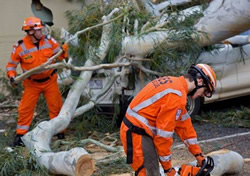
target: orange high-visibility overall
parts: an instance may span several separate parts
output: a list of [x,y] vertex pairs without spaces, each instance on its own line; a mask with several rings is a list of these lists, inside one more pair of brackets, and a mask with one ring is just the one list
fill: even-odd
[[[175,77],[166,76],[154,80],[145,86],[131,102],[128,108],[120,129],[120,137],[125,151],[127,155],[127,162],[131,163],[131,167],[136,171],[144,164],[144,158],[142,148],[142,137],[144,134],[140,130],[144,130],[146,134],[150,136],[156,149],[161,164],[164,170],[168,170],[172,167],[171,162],[171,148],[173,141],[173,133],[176,132],[188,148],[193,155],[203,153],[197,143],[197,136],[192,124],[191,119],[186,109],[186,104],[188,91],[187,84],[183,76]],[[146,175],[146,169],[144,168],[140,170],[139,175]],[[132,123],[134,127],[129,128],[128,121]],[[132,140],[128,137],[131,133]]]
[[[24,92],[23,93],[18,110],[19,115],[18,118],[16,133],[22,135],[28,132],[30,125],[32,121],[34,110],[39,97],[42,92],[45,97],[48,106],[49,112],[49,116],[51,119],[57,116],[62,106],[62,100],[59,88],[58,87],[56,70],[47,70],[40,73],[31,76],[23,81]],[[25,36],[22,40],[20,40],[17,44],[13,46],[13,49],[10,60],[6,66],[6,69],[8,77],[14,77],[17,75],[16,68],[19,62],[24,73],[25,72],[46,62],[46,61],[60,50],[59,44],[56,40],[49,36],[43,36],[39,43],[39,47],[33,44],[29,36]],[[63,54],[59,56],[59,60],[61,60],[66,57],[67,57],[67,53],[63,53]]]

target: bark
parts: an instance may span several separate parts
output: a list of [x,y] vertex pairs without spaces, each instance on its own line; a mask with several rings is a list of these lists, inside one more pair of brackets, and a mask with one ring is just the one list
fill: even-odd
[[229,44],[240,45],[245,45],[250,43],[250,36],[246,35],[238,35],[234,36],[223,41],[223,43]]
[[[248,22],[250,19],[250,11],[248,10],[250,7],[250,2],[247,0],[238,1],[232,0],[223,1],[225,0],[213,0],[205,11],[204,13],[204,17],[201,18],[194,27],[198,33],[193,33],[193,39],[197,41],[200,46],[206,46],[218,43],[223,40],[245,31],[250,28],[250,23]],[[172,31],[164,29],[158,29],[162,31],[151,32],[147,34],[136,36],[125,36],[122,42],[122,47],[123,53],[144,57],[146,55],[153,52],[154,48],[161,45],[162,47],[175,48],[181,47],[181,41],[174,42],[169,40],[170,36],[176,36],[176,38],[181,38],[182,32],[180,31]]]
[[137,7],[141,10],[145,10],[153,15],[158,16],[161,14],[161,10],[164,10],[162,9],[169,7],[167,6],[172,6],[183,5],[191,2],[194,0],[167,0],[161,3],[157,4],[152,3],[150,0],[134,0],[137,5]]
[[[64,68],[63,67],[62,72],[58,73],[58,77],[57,81],[59,85],[67,85],[72,84],[74,80],[73,79],[71,76],[71,69],[68,69]],[[71,57],[69,58],[67,63],[66,63],[65,59],[63,62],[60,62],[64,64],[62,65],[68,64],[71,65],[73,60]],[[55,69],[57,69],[56,67]]]
[[205,32],[206,36],[202,37],[201,43],[204,45],[208,45],[216,43],[245,31],[249,29],[250,27],[250,23],[248,23],[250,19],[250,10],[249,12],[250,5],[250,1],[246,0],[237,1],[233,0],[212,0],[208,8],[204,11],[204,17],[201,18],[195,26],[195,27],[198,31]]
[[239,154],[233,151],[227,150],[228,149],[224,149],[222,150],[217,151],[207,154],[207,155],[212,157],[213,158],[215,167],[211,173],[211,176],[221,176],[224,174],[236,174],[241,172],[242,170],[243,172],[244,161],[243,157]]

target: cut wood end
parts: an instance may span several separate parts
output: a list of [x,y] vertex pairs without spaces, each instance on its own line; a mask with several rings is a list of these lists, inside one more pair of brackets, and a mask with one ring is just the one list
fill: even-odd
[[244,162],[250,162],[250,158],[246,158],[245,157]]
[[88,155],[84,155],[79,158],[77,162],[75,170],[76,174],[76,176],[89,176],[93,173],[95,166],[94,160],[92,159],[90,155],[86,154]]

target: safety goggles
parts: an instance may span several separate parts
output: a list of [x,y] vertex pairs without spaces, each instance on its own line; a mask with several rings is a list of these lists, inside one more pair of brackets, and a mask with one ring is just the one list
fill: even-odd
[[27,31],[29,35],[33,35],[36,31],[41,31],[41,29],[36,29],[38,30],[32,29]]

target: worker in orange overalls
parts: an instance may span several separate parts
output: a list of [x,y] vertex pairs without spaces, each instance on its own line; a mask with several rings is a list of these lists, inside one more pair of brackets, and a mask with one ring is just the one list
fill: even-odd
[[[39,18],[33,17],[29,17],[25,19],[22,29],[26,32],[26,36],[21,40],[20,40],[13,46],[13,50],[11,54],[10,59],[6,67],[7,74],[10,80],[11,85],[15,88],[14,79],[17,75],[16,68],[19,62],[24,73],[25,72],[42,64],[46,62],[51,57],[59,51],[60,47],[57,41],[49,35],[45,35],[41,32],[44,26],[42,22]],[[58,87],[56,70],[46,70],[36,74],[34,74],[28,78],[23,81],[24,90],[18,111],[18,115],[19,114],[17,123],[16,136],[14,142],[10,145],[14,147],[23,145],[21,138],[25,133],[27,133],[31,124],[35,107],[41,93],[44,95],[48,106],[50,119],[51,119],[57,116],[62,106],[62,100],[60,91]],[[68,47],[65,43],[62,48],[64,52],[58,57],[59,61],[67,57],[67,51]],[[57,138],[64,138],[64,133],[59,133]]]
[[127,155],[127,162],[135,171],[135,175],[141,175],[156,176],[160,175],[159,168],[159,160],[167,176],[173,176],[177,173],[171,164],[171,148],[173,141],[173,133],[176,132],[188,148],[191,153],[196,157],[199,167],[205,160],[201,149],[197,143],[197,136],[192,124],[191,119],[186,109],[187,95],[190,95],[192,99],[205,96],[210,98],[214,92],[216,84],[216,76],[214,71],[209,65],[203,64],[198,64],[196,65],[192,65],[187,75],[177,77],[167,76],[156,79],[152,81],[144,87],[132,101],[129,106],[120,128],[120,136],[125,152]]

